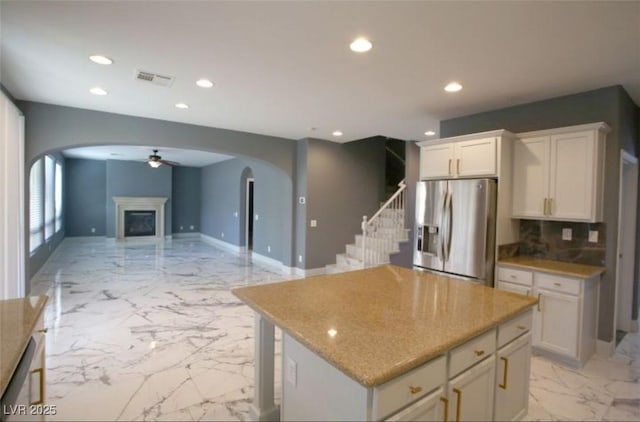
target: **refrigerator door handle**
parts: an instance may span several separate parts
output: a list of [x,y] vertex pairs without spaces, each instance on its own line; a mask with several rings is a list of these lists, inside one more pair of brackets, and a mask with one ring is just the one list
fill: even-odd
[[446,250],[447,262],[449,259],[451,251],[452,229],[452,194],[450,191],[448,196],[447,211],[447,241]]
[[443,261],[447,262],[449,258],[450,247],[451,227],[451,217],[450,213],[451,203],[451,192],[447,191],[445,195],[443,206],[442,217],[442,223],[441,228],[442,232],[441,241],[441,245],[443,257]]

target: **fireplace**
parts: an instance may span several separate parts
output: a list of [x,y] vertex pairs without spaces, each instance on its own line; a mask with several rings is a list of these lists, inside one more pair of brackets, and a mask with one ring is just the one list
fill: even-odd
[[115,217],[116,225],[115,236],[117,240],[150,239],[160,240],[164,238],[165,214],[164,212],[165,204],[168,198],[162,197],[113,197],[115,204]]
[[155,222],[156,214],[155,210],[144,210],[142,211],[126,210],[124,212],[124,237],[156,236],[156,226]]

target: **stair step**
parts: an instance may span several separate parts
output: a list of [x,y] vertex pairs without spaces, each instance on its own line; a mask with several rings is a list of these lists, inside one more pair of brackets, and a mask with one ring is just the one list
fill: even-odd
[[364,268],[363,262],[357,259],[346,254],[339,254],[336,256],[337,260],[337,265],[345,267],[352,269],[360,269]]

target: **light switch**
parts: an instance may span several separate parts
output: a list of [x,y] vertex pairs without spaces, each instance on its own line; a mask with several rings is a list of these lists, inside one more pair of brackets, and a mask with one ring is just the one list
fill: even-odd
[[596,230],[590,230],[589,232],[589,236],[588,241],[593,243],[597,243],[598,241],[598,231]]
[[317,220],[310,220],[310,227],[317,227]]
[[300,196],[299,199],[299,204],[305,204],[306,202],[306,198],[304,196]]
[[271,248],[269,244],[267,247],[267,252],[270,253],[271,252]]
[[238,216],[238,212],[236,212],[238,211],[234,212],[234,217],[237,218]]
[[572,240],[572,229],[570,228],[563,228],[562,231],[562,240],[566,240],[568,241]]
[[302,263],[303,259],[302,255],[299,255],[298,258],[298,262]]
[[255,220],[258,221],[259,219],[259,215],[257,214],[255,214]]

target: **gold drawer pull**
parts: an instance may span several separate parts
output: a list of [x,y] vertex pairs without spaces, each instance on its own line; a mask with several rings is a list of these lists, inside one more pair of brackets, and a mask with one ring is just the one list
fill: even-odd
[[505,389],[506,391],[507,387],[508,367],[508,359],[505,357],[500,357],[500,358],[504,363],[504,367],[503,380],[502,384],[498,384],[499,388]]
[[46,327],[37,331],[40,333],[46,334],[48,331],[48,327],[47,329]]
[[519,325],[516,327],[520,330],[525,330],[527,327],[523,325]]
[[560,287],[563,285],[561,283],[555,282],[554,285],[558,287]]
[[29,373],[33,374],[38,373],[39,375],[39,399],[30,403],[32,405],[39,405],[44,403],[44,370],[43,368],[39,368],[34,370],[33,370]]
[[478,357],[483,355],[485,352],[485,351],[481,349],[478,349],[474,350],[474,352]]
[[460,172],[460,159],[457,159],[456,170],[456,172],[459,176]]
[[537,309],[540,313],[542,311],[541,306],[541,298],[542,294],[540,292],[538,295],[538,300]]
[[451,165],[452,163],[452,159],[449,159],[448,166],[448,171],[449,175],[452,175]]
[[417,387],[411,386],[409,387],[411,394],[417,394],[421,392],[423,390],[422,387]]
[[461,390],[457,389],[458,388],[453,388],[453,392],[457,395],[456,412],[456,416],[455,421],[458,422],[460,421],[461,406],[462,394]]
[[516,275],[512,274],[511,273],[510,278],[515,279],[517,278]]
[[448,406],[449,402],[447,398],[441,397],[440,400],[444,405],[444,416],[443,420],[444,422],[448,422]]

